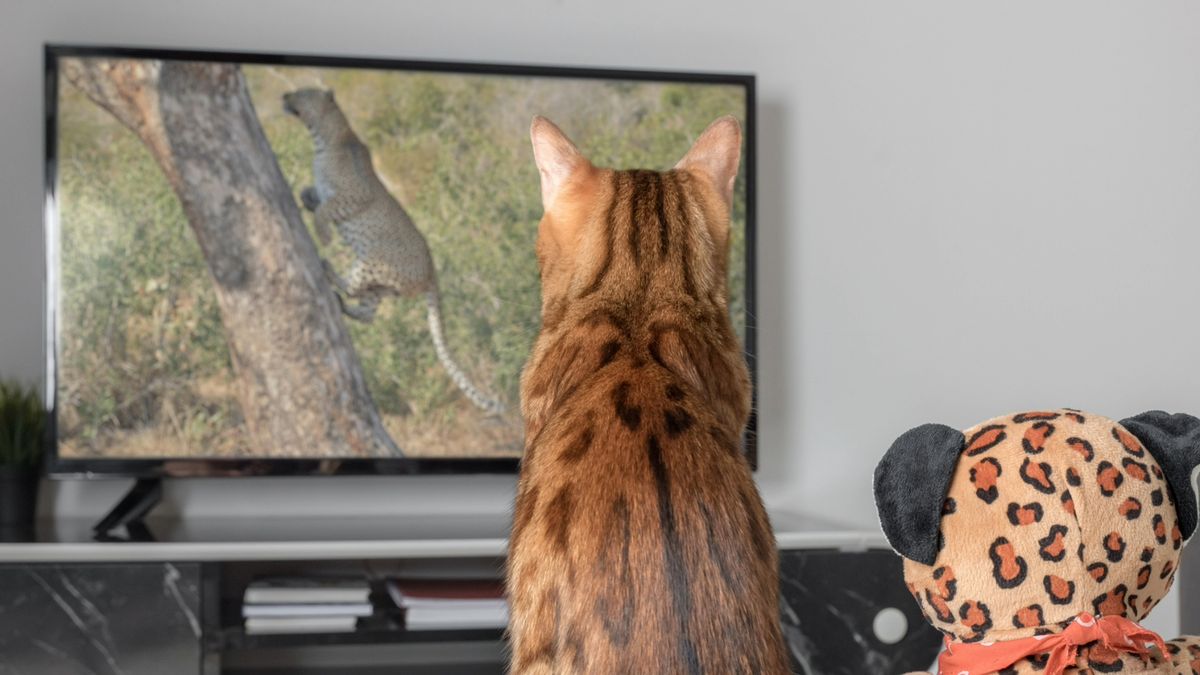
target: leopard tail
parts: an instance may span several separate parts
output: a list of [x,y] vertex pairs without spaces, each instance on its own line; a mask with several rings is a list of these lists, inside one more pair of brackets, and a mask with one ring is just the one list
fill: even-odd
[[454,383],[474,405],[490,415],[499,415],[505,411],[502,403],[487,396],[476,387],[451,356],[445,342],[440,302],[440,293],[436,287],[426,292],[426,299],[429,327],[433,343],[438,359]]

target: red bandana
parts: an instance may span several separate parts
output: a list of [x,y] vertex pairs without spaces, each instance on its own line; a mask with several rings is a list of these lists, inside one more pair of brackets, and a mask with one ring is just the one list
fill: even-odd
[[1029,656],[1044,654],[1050,655],[1042,675],[1060,675],[1067,668],[1076,664],[1079,646],[1098,643],[1112,650],[1150,656],[1152,646],[1157,646],[1161,654],[1166,654],[1165,644],[1160,636],[1121,616],[1103,616],[1098,619],[1087,613],[1082,613],[1061,633],[1000,642],[967,644],[951,643],[947,637],[946,649],[939,658],[939,675],[988,675],[1008,667]]

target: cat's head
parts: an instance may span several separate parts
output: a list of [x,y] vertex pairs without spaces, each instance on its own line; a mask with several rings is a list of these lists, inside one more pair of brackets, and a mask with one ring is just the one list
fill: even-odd
[[659,296],[680,291],[724,305],[732,195],[741,152],[741,129],[735,118],[728,116],[713,121],[672,169],[664,172],[615,170],[595,167],[553,122],[538,116],[530,128],[534,154],[540,175],[544,215],[538,229],[537,253],[542,276],[543,298],[573,299],[591,295],[628,298],[635,289]]
[[[537,248],[542,290],[542,326],[522,378],[522,405],[528,438],[534,438],[548,414],[583,376],[620,353],[633,364],[654,361],[708,401],[724,429],[742,429],[750,406],[749,375],[728,311],[727,274],[731,204],[741,147],[741,129],[733,117],[722,117],[708,127],[674,167],[666,172],[595,168],[555,124],[538,116],[531,127],[534,155],[540,173],[544,214],[539,226]],[[591,351],[597,360],[577,357]]]

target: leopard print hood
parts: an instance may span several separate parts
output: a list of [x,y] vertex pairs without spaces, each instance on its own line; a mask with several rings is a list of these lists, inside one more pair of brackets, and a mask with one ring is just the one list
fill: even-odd
[[1154,412],[1119,423],[1100,416],[1069,409],[1011,414],[985,422],[961,433],[939,425],[920,427],[899,438],[876,470],[875,495],[886,535],[904,559],[904,575],[909,589],[933,627],[961,642],[1006,640],[1059,631],[1079,614],[1118,615],[1140,622],[1172,586],[1184,540],[1195,528],[1195,498],[1190,480],[1191,469],[1200,463],[1200,419]]

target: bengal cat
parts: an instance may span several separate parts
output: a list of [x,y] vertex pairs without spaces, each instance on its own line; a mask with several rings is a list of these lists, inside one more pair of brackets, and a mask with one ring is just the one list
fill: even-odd
[[740,157],[741,133],[737,121],[728,116],[713,123],[672,171],[618,171],[593,167],[553,123],[537,117],[530,129],[545,207],[536,246],[542,281],[543,323],[521,383],[527,439],[515,507],[508,572],[513,674],[772,674],[788,672],[780,627],[777,554],[770,524],[739,445],[750,401],[747,369],[728,314],[726,286],[732,189]]

